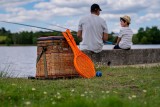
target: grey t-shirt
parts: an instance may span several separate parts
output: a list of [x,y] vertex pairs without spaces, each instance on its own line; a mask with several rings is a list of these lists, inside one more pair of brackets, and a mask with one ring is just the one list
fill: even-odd
[[80,44],[80,50],[89,50],[94,52],[97,53],[101,51],[102,51],[103,43],[102,36],[103,38],[103,33],[108,33],[108,30],[107,25],[105,21],[105,20],[98,16],[93,14],[91,14],[89,15],[84,17],[79,21],[78,30],[82,30],[82,42]]

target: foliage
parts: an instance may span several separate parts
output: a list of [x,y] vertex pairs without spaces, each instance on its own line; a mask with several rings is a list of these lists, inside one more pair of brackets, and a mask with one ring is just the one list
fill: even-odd
[[116,36],[118,35],[114,36],[112,35],[115,35],[114,32],[111,32],[111,34],[109,34],[108,39],[108,41],[113,42],[113,44],[117,42],[116,39],[117,41],[116,37],[117,38]]
[[[28,32],[30,31],[24,31],[16,33],[12,33],[9,31],[5,30],[5,28],[1,28],[0,31],[0,44],[13,45],[17,45],[22,44],[20,45],[32,44],[36,44],[37,42],[37,38],[47,36],[62,36],[62,33],[59,31],[53,31],[55,32],[49,31],[44,31],[46,32],[42,31],[32,32],[33,31]],[[78,39],[76,35],[76,32],[72,32],[73,35],[77,44],[79,44],[80,41]]]
[[0,44],[5,44],[6,38],[8,37],[4,36],[0,36]]
[[14,107],[12,106],[20,107],[24,107],[28,106],[33,107],[49,107],[53,106],[58,107],[159,107],[160,103],[159,101],[160,97],[160,88],[159,84],[160,78],[160,71],[159,73],[160,66],[155,67],[143,67],[135,68],[137,67],[113,68],[109,68],[103,67],[97,69],[102,71],[102,77],[95,77],[91,79],[78,78],[70,79],[48,80],[31,80],[19,78],[0,78],[0,105],[3,107]]
[[[34,46],[37,42],[37,38],[41,37],[42,36],[62,36],[62,33],[59,31],[53,31],[55,32],[49,31],[41,31],[33,32],[25,31],[14,33],[9,32],[11,31],[7,31],[3,26],[0,30],[0,44],[13,45],[19,45],[19,44],[23,45],[30,44],[34,44]],[[155,26],[151,28],[147,27],[145,28],[147,29],[141,28],[139,29],[137,34],[134,34],[133,39],[133,43],[136,44],[160,44],[160,30]],[[115,43],[115,38],[113,31],[109,36],[108,41]],[[77,44],[79,44],[80,40],[78,39],[76,35],[77,35],[77,32],[72,32],[73,37],[74,37]]]
[[133,37],[133,43],[136,44],[160,44],[160,38],[159,40],[160,36],[160,29],[159,29],[155,26],[151,27],[153,28],[146,27],[146,29],[142,28],[139,29],[137,35],[136,33]]

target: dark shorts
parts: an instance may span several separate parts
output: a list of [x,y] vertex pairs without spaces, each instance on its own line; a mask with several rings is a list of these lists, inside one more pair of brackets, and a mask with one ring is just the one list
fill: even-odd
[[116,45],[115,44],[114,49],[122,49],[118,46],[120,45]]

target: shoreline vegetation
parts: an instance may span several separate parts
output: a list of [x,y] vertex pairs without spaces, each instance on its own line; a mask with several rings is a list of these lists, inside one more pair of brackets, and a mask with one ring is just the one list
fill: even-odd
[[[1,28],[0,29],[0,45],[5,45],[9,46],[16,45],[24,45],[31,44],[36,45],[37,41],[37,38],[41,37],[50,36],[62,36],[62,33],[58,31],[56,32],[55,30],[54,32],[50,31],[39,31],[35,32],[29,31],[24,31],[13,33],[9,30],[8,31],[3,27]],[[160,44],[160,29],[156,26],[152,26],[154,27],[139,28],[138,32],[135,35],[134,33],[132,40],[134,45],[135,44]],[[112,43],[115,43],[115,38],[117,37],[113,36],[117,33],[111,32],[109,35],[108,41]],[[72,33],[77,45],[78,45],[80,41],[76,35],[78,33],[74,31]]]
[[78,78],[70,79],[46,80],[35,80],[20,78],[10,78],[0,77],[0,105],[9,107],[16,106],[24,106],[40,107],[38,106],[46,107],[50,106],[63,107],[117,107],[159,107],[160,103],[159,101],[160,97],[160,84],[159,86],[160,78],[160,64],[149,64],[129,66],[107,67],[102,66],[100,67],[96,67],[96,71],[102,71],[102,77],[95,77],[91,79]]

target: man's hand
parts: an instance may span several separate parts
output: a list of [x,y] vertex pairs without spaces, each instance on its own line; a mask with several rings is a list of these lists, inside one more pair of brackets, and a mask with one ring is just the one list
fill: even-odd
[[108,34],[107,33],[103,33],[103,38],[102,36],[103,41],[107,41],[108,39]]
[[80,30],[77,32],[77,36],[82,42],[82,30]]

